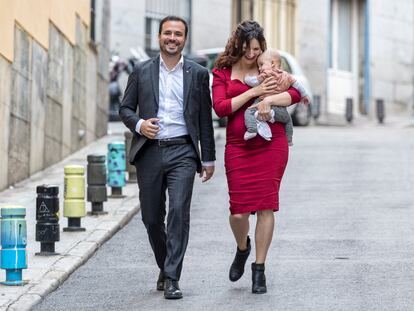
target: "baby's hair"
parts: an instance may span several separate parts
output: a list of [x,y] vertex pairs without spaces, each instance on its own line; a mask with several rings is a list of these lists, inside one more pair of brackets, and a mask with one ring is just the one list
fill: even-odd
[[276,61],[276,62],[278,69],[281,65],[281,57],[279,51],[275,49],[267,49],[267,50],[263,52],[260,56],[261,57],[268,58],[268,59]]

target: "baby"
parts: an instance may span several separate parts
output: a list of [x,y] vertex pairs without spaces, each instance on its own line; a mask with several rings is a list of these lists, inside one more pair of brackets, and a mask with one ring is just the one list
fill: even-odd
[[[308,104],[310,100],[303,86],[290,74],[284,71],[280,70],[281,64],[281,56],[277,50],[267,50],[258,57],[259,76],[254,76],[246,75],[244,80],[247,85],[254,87],[263,82],[267,77],[272,76],[276,78],[277,84],[274,95],[286,91],[291,86],[298,90],[304,103]],[[257,108],[252,108],[245,111],[245,124],[247,129],[243,139],[248,140],[254,137],[258,134],[267,140],[271,140],[272,135],[269,125],[265,122],[257,120]],[[284,123],[289,146],[293,145],[292,137],[293,135],[293,126],[291,117],[286,107],[272,106],[270,111],[271,115],[270,123],[279,122]],[[259,102],[258,98],[255,103]]]

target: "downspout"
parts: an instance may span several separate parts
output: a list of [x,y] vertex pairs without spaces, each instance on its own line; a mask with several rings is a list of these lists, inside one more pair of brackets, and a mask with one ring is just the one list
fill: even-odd
[[321,113],[326,117],[328,113],[328,109],[329,103],[330,98],[328,98],[329,92],[328,87],[329,89],[329,82],[328,84],[329,76],[329,71],[333,64],[333,58],[332,37],[333,27],[332,6],[332,0],[328,0],[328,8],[327,12],[328,16],[328,38],[327,42],[328,54],[326,74],[325,85],[325,96],[324,104],[321,103]]
[[371,98],[371,88],[370,67],[370,46],[369,41],[370,37],[370,31],[369,27],[370,21],[369,16],[370,18],[370,0],[366,0],[365,10],[364,23],[364,49],[365,53],[364,72],[364,112],[369,115],[370,102]]
[[[189,0],[189,10],[188,27],[190,31],[192,28],[192,0]],[[189,33],[189,35],[187,39],[187,45],[189,53],[192,53],[192,42],[191,38],[192,34],[192,30],[190,35]]]
[[[412,111],[411,118],[414,126],[414,48],[412,48],[413,58],[413,65],[412,63],[413,68],[412,87],[412,98],[411,96],[412,104]],[[413,22],[414,20],[414,3],[413,5]],[[413,34],[412,41],[414,44],[414,32],[413,30]]]

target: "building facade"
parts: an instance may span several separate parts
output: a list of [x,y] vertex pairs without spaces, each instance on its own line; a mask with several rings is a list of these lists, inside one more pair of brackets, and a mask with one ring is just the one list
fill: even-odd
[[232,0],[232,25],[236,25],[240,22],[246,20],[257,20],[264,29],[266,39],[268,47],[280,49],[295,55],[296,43],[296,4],[297,0]]
[[345,115],[346,101],[352,101],[355,116],[376,117],[376,100],[383,100],[387,115],[413,115],[414,108],[414,2],[410,0],[393,1],[379,0],[317,0],[313,1],[299,0],[233,0],[233,24],[245,19],[254,19],[259,21],[265,29],[268,46],[287,51],[296,56],[311,84],[313,93],[320,98],[322,117]]
[[98,0],[86,1],[80,0],[44,1],[0,0],[0,137],[0,189],[7,187],[56,162],[85,145],[106,134],[107,130],[108,98],[109,22],[110,16],[109,0]]
[[152,56],[158,54],[158,37],[159,23],[161,19],[168,15],[176,15],[185,19],[189,26],[189,32],[184,53],[190,53],[202,49],[219,47],[225,45],[231,30],[231,0],[201,0],[197,1],[191,0],[126,0],[122,1],[111,1],[111,8],[112,15],[111,26],[111,38],[113,38],[111,45],[111,52],[118,55],[125,60],[132,56],[130,49],[132,48],[145,50],[148,55]]

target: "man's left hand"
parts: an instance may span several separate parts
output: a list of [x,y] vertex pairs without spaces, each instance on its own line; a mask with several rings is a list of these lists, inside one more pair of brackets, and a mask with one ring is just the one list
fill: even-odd
[[199,176],[202,178],[202,182],[206,182],[207,181],[213,176],[215,168],[214,166],[202,166],[202,169]]

